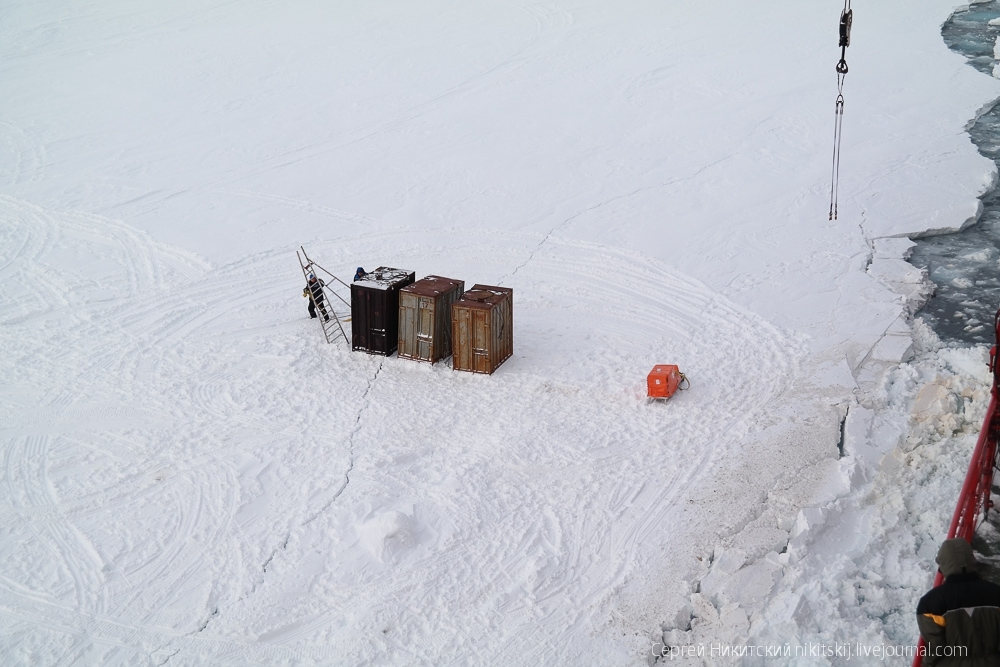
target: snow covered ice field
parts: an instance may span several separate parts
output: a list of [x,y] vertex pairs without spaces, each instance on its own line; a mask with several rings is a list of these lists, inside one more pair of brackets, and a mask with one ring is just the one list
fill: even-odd
[[[960,228],[974,217],[996,170],[972,145],[964,128],[1000,91],[1000,84],[946,49],[939,29],[955,5],[934,0],[857,5],[847,80],[839,221],[827,221],[838,3],[622,2],[604,6],[576,2],[162,3],[105,1],[87,4],[7,2],[0,9],[0,495],[0,663],[14,665],[647,664],[653,642],[915,642],[912,607],[925,588],[983,407],[983,350],[944,350],[912,314],[927,293],[923,275],[904,261],[913,233]],[[514,356],[489,378],[328,345],[307,315],[294,251],[300,244],[341,278],[382,265],[514,288]],[[666,404],[645,403],[644,376],[655,363],[678,363],[693,385]]]

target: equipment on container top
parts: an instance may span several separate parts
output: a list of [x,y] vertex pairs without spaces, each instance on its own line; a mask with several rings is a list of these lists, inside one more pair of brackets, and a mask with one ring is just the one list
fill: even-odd
[[[690,388],[690,383],[686,376],[680,372],[677,365],[661,365],[657,364],[647,376],[647,396],[652,399],[666,399],[671,397],[679,390]],[[688,386],[681,386],[684,382]]]

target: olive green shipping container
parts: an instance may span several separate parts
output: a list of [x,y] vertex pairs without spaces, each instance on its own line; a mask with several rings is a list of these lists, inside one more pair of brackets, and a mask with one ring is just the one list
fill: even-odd
[[512,355],[513,347],[512,289],[477,284],[452,305],[453,369],[478,373],[491,374],[507,359]]
[[452,304],[464,293],[464,281],[435,276],[428,276],[401,289],[399,293],[398,357],[433,363],[452,355]]

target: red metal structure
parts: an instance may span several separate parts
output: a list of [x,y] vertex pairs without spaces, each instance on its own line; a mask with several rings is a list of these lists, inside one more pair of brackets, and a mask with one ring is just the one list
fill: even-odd
[[[960,537],[971,543],[977,526],[993,505],[990,496],[994,471],[997,463],[997,448],[1000,437],[1000,415],[997,410],[1000,369],[997,357],[1000,340],[1000,308],[994,318],[995,339],[997,344],[990,349],[989,367],[993,375],[990,403],[969,466],[958,500],[946,539]],[[918,648],[912,667],[920,667],[922,663],[922,650],[925,642],[921,636],[918,644]],[[934,588],[943,582],[943,574],[938,570],[934,582]]]

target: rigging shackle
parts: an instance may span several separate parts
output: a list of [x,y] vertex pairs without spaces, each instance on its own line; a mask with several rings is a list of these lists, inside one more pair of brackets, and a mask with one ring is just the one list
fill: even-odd
[[853,10],[847,7],[842,13],[839,30],[839,46],[845,49],[850,45],[850,32],[852,24]]
[[850,31],[852,26],[853,12],[848,6],[842,13],[839,26],[839,45],[842,50],[840,59],[836,66],[836,72],[842,75],[848,73],[848,66],[846,62],[846,49],[850,44]]

